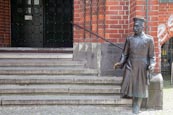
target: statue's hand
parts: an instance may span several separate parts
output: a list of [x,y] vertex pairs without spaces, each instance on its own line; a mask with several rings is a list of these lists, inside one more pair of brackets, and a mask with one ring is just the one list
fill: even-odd
[[154,66],[150,65],[149,64],[148,69],[151,73],[152,72],[154,71]]
[[122,67],[121,66],[121,64],[119,63],[115,63],[113,67],[115,69]]

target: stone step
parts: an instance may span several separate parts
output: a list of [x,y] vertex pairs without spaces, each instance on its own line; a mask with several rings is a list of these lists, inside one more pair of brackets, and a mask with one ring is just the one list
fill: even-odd
[[3,53],[5,52],[1,53],[0,58],[1,59],[23,59],[27,58],[28,60],[28,58],[35,59],[33,58],[39,59],[39,58],[43,59],[41,58],[46,59],[71,59],[73,58],[73,54],[71,53]]
[[17,95],[15,96],[0,96],[1,102],[1,106],[10,105],[116,105],[121,106],[126,105],[131,106],[132,100],[130,99],[122,99],[118,96],[63,96],[45,95],[28,96],[22,95]]
[[122,81],[122,77],[118,77],[102,76],[101,77],[95,76],[86,76],[78,75],[80,76],[70,75],[0,75],[0,84],[22,84],[20,85],[27,84],[90,84],[94,85],[96,84],[109,85],[113,84],[118,85],[120,85]]
[[78,61],[66,60],[50,59],[0,59],[0,66],[3,67],[13,67],[11,66],[20,67],[29,66],[33,67],[32,66],[38,67],[47,66],[45,67],[54,66],[58,66],[65,67],[63,66],[73,67],[77,66],[80,67],[84,67],[84,66],[86,63],[86,61]]
[[70,67],[68,68],[64,67],[66,68],[60,67],[0,67],[0,74],[3,75],[97,75],[98,73],[96,69],[82,68],[74,68]]
[[120,86],[112,85],[108,86],[98,85],[67,85],[63,85],[57,84],[59,85],[1,85],[0,89],[0,93],[1,95],[8,94],[40,94],[68,94],[66,95],[75,94],[107,94],[119,94],[120,92]]
[[1,47],[0,50],[0,52],[13,53],[11,52],[15,53],[13,52],[18,53],[20,52],[21,53],[73,53],[73,48],[31,48],[27,47],[29,48],[25,47],[7,47],[9,48],[5,47]]

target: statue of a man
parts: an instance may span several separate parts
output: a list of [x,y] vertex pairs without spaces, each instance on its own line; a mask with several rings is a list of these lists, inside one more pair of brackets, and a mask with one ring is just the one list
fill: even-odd
[[140,108],[143,98],[147,98],[148,96],[148,76],[147,72],[152,71],[154,70],[155,62],[154,48],[154,44],[153,37],[145,34],[143,31],[144,27],[144,22],[146,21],[142,18],[134,18],[134,28],[133,26],[134,35],[129,37],[127,37],[121,58],[119,62],[114,65],[114,68],[121,67],[125,67],[124,73],[123,76],[123,80],[121,88],[121,93],[123,97],[132,97],[133,101],[132,108],[133,106],[133,113],[138,114],[140,110]]

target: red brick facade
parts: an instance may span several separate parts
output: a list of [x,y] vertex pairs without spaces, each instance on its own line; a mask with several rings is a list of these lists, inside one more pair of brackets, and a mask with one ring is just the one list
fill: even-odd
[[[74,23],[78,24],[88,29],[89,30],[94,32],[98,34],[103,37],[105,37],[111,41],[114,42],[118,43],[120,42],[124,42],[125,38],[128,34],[129,30],[129,19],[129,0],[116,0],[118,1],[112,0],[75,0],[74,5]],[[84,36],[86,38],[91,38],[91,36],[88,32],[84,32],[83,30],[76,28],[74,28],[74,37],[75,41],[82,40],[83,40]],[[102,43],[102,40],[98,40],[96,41],[101,41]]]
[[[82,26],[115,43],[124,43],[126,36],[132,34],[133,22],[133,17],[138,16],[142,16],[146,18],[147,20],[146,32],[154,37],[155,45],[155,49],[157,64],[156,72],[160,72],[160,45],[159,40],[157,36],[157,29],[160,24],[167,24],[167,22],[170,16],[173,15],[173,3],[160,3],[159,0],[74,0],[74,15],[73,19],[74,23],[78,24]],[[10,4],[10,0],[0,0],[0,47],[6,47],[10,46],[11,40],[11,21]],[[85,42],[97,42],[101,43],[105,41],[98,39],[96,39],[96,37],[89,33],[81,29],[74,27],[74,31],[73,36],[74,42],[82,42],[85,37]],[[173,34],[168,29],[170,28],[166,28],[166,32],[169,34],[167,38],[162,42],[164,42],[170,38]]]
[[[100,35],[101,36],[105,37],[106,30],[105,29],[105,22],[106,24],[105,18],[105,12],[108,13],[112,12],[113,11],[106,12],[106,8],[105,4],[106,4],[105,0],[74,0],[74,23],[86,28],[91,31],[92,31]],[[84,31],[84,30],[78,28],[74,28],[74,40],[75,42],[79,41],[83,41],[83,39],[84,37],[86,42],[92,41],[91,40],[90,38],[95,38],[93,39],[92,40],[93,42],[97,42],[98,40],[97,41],[96,37],[89,33]],[[116,23],[111,20],[108,20],[107,22],[108,24],[112,23]],[[99,41],[101,42],[100,39]],[[107,33],[109,33],[108,31]],[[114,12],[114,9],[113,10]]]
[[11,38],[10,39],[11,35],[11,20],[10,16],[11,18],[10,14],[11,16],[10,11],[10,0],[0,0],[0,47],[5,47],[10,46]]

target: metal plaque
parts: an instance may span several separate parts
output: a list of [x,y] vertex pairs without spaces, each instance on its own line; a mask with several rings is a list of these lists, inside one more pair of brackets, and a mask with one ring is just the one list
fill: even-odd
[[24,18],[26,20],[32,20],[32,16],[30,15],[25,15]]
[[40,1],[38,0],[34,0],[34,5],[39,5],[40,3]]

